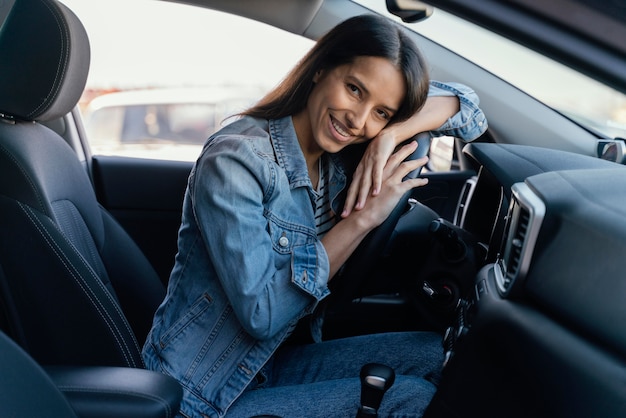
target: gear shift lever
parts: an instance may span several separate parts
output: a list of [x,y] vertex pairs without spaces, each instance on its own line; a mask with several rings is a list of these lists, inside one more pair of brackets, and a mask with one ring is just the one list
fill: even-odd
[[357,414],[357,418],[365,418],[378,417],[377,413],[381,403],[384,393],[393,385],[395,378],[395,373],[393,369],[387,366],[375,363],[368,363],[362,367],[360,374],[361,384],[361,405]]

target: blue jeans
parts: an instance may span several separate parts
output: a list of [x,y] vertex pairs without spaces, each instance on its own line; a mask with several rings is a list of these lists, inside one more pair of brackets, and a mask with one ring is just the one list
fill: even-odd
[[360,369],[365,363],[374,362],[384,364],[394,368],[396,375],[395,382],[385,395],[379,410],[379,417],[421,417],[436,390],[435,380],[439,373],[442,362],[441,336],[434,333],[392,333],[368,335],[328,341],[316,344],[282,347],[273,357],[263,370],[266,380],[254,388],[245,391],[227,412],[227,417],[250,417],[263,414],[276,415],[283,418],[330,417],[355,417],[360,403]]

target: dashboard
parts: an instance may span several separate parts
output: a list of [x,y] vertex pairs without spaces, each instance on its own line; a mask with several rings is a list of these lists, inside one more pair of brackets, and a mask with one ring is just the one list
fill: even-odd
[[476,143],[465,145],[464,153],[475,165],[477,175],[470,179],[459,202],[454,222],[458,228],[469,232],[488,249],[488,256],[472,280],[468,291],[457,305],[456,315],[444,335],[445,365],[439,390],[430,408],[431,416],[494,416],[527,417],[618,416],[626,404],[623,383],[626,379],[626,317],[624,267],[626,241],[626,167],[606,160],[542,148],[501,144]]
[[[610,169],[624,169],[626,166],[600,159],[573,153],[537,147],[506,144],[470,143],[464,147],[463,152],[474,164],[478,176],[468,180],[458,203],[454,222],[458,227],[470,232],[489,248],[486,262],[494,262],[505,248],[504,235],[510,206],[515,184],[524,182],[527,178],[545,173],[567,170]],[[523,196],[530,196],[527,192]]]

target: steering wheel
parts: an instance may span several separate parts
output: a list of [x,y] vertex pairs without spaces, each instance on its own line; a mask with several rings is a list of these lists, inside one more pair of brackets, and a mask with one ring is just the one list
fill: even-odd
[[[374,263],[385,248],[399,220],[409,207],[408,199],[411,195],[412,190],[408,190],[400,199],[395,207],[383,223],[371,231],[363,240],[347,261],[342,270],[337,285],[333,290],[336,300],[340,303],[348,302],[352,300],[368,275],[372,270]],[[430,135],[426,133],[421,133],[409,139],[418,141],[418,148],[405,160],[414,160],[427,155],[430,147]],[[415,178],[420,175],[422,166],[406,175],[404,179]]]

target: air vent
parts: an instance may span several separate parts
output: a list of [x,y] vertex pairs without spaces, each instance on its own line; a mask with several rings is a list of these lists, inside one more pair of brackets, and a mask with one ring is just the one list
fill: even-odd
[[518,273],[521,265],[522,249],[527,235],[530,219],[529,212],[524,208],[520,208],[517,221],[517,224],[510,243],[510,251],[509,264],[507,272],[508,279],[515,277]]
[[455,212],[453,220],[454,225],[458,226],[463,228],[465,220],[467,209],[477,184],[477,178],[478,177],[474,176],[466,180],[460,195]]
[[515,289],[519,288],[529,268],[536,241],[545,213],[545,205],[537,195],[524,183],[517,183],[512,188],[512,198],[507,217],[507,224],[505,228],[505,236],[495,270],[498,287],[503,295],[508,295]]

